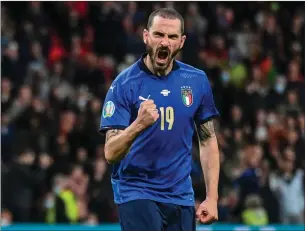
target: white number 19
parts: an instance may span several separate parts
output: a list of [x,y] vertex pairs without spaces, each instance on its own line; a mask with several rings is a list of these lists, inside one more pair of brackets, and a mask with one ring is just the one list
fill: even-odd
[[161,130],[164,130],[165,128],[165,120],[168,124],[168,128],[166,129],[170,130],[172,129],[174,121],[174,109],[172,107],[168,107],[164,108],[165,107],[160,107],[161,119]]

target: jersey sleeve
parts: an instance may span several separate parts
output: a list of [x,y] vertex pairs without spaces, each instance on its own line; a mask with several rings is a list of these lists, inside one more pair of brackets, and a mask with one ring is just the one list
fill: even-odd
[[202,91],[201,91],[203,94],[200,106],[199,107],[195,116],[195,120],[196,124],[200,124],[201,123],[209,120],[216,117],[219,117],[219,113],[215,105],[212,91],[211,86],[205,74],[204,77],[204,82],[202,85]]
[[124,129],[129,126],[131,116],[130,103],[128,95],[126,91],[121,84],[117,83],[113,83],[107,93],[102,110],[100,125],[99,132],[103,133],[110,129]]

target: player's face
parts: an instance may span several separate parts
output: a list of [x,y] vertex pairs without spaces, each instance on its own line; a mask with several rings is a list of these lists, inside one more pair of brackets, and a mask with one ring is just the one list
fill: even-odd
[[155,71],[161,72],[166,70],[170,65],[172,61],[179,51],[183,46],[186,37],[181,35],[181,23],[179,19],[166,19],[159,16],[156,16],[153,21],[153,23],[149,30],[144,30],[143,35],[144,43],[146,44],[146,48],[152,62],[153,67]]

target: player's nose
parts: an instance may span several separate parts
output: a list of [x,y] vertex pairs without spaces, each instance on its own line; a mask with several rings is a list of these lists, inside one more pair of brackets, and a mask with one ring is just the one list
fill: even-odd
[[160,45],[162,45],[164,47],[168,47],[170,45],[169,40],[167,36],[164,36],[161,41]]

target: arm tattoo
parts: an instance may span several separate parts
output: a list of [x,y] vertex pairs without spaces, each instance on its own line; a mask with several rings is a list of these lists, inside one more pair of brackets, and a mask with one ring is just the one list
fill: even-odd
[[214,126],[214,124],[212,120],[211,120],[207,122],[203,124],[202,124],[197,127],[199,139],[202,144],[203,144],[209,139],[216,136]]
[[112,130],[108,130],[106,133],[106,142],[112,137],[113,137],[119,134],[120,132],[120,130],[116,129],[110,129]]

